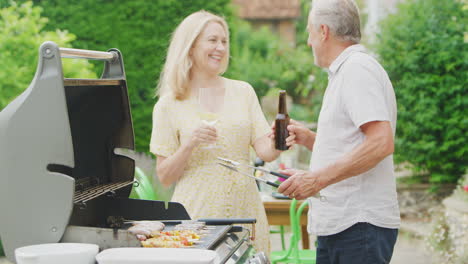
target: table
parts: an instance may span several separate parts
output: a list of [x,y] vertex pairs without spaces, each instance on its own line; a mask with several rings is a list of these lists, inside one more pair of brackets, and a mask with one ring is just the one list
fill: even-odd
[[[287,199],[277,199],[271,196],[271,194],[265,193],[261,193],[262,200],[265,208],[268,221],[270,225],[290,225],[290,219],[289,212],[291,200]],[[309,235],[307,231],[307,218],[308,206],[303,210],[300,221],[301,226],[302,240],[303,249],[309,249]],[[297,203],[297,209],[301,203],[306,201],[300,199]]]

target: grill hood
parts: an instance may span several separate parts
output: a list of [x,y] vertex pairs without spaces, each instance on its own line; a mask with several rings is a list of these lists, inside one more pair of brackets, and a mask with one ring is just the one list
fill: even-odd
[[[134,160],[114,153],[116,148],[134,150],[134,137],[122,56],[118,50],[112,49],[107,52],[99,52],[59,48],[54,42],[44,42],[39,49],[39,61],[35,76],[28,88],[0,112],[0,213],[0,235],[7,257],[13,260],[13,249],[32,244],[59,242],[70,219],[74,206],[82,204],[105,192],[119,191],[123,198],[129,196],[134,173]],[[104,70],[100,79],[64,79],[61,57],[92,59],[104,61]],[[100,188],[102,186],[110,186],[102,193],[97,191],[87,195],[79,195],[88,190]]]

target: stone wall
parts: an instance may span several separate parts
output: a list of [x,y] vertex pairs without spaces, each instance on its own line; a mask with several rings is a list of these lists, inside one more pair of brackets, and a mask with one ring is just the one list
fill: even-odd
[[435,208],[440,205],[441,201],[452,193],[455,185],[451,184],[445,185],[434,191],[430,191],[432,186],[429,184],[403,184],[399,183],[397,186],[398,198],[400,209],[400,214],[402,218],[413,219],[429,219],[431,215],[431,209]]

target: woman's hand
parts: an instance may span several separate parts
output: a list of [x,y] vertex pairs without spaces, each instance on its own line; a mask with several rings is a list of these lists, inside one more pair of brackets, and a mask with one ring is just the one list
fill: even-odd
[[205,143],[211,144],[209,143],[214,143],[217,139],[217,131],[215,127],[203,123],[193,131],[191,139],[191,144],[194,148],[200,144]]

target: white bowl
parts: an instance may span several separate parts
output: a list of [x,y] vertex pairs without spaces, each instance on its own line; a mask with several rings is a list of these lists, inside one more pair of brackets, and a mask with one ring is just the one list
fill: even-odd
[[99,253],[96,257],[97,262],[100,264],[211,264],[215,263],[217,253],[211,250],[195,249],[171,248],[110,248],[112,249],[107,249]]
[[95,257],[99,250],[99,246],[94,244],[74,243],[51,243],[49,244],[41,244],[22,247],[15,250],[15,253],[17,264],[65,264],[63,263],[72,264],[95,264]]

